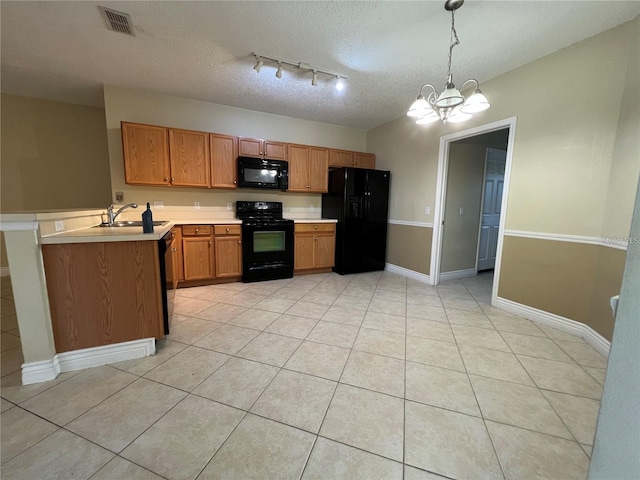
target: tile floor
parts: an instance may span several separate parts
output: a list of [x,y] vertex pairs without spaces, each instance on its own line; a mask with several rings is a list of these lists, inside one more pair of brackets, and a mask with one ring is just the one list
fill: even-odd
[[4,479],[74,478],[79,479],[251,479],[355,479],[515,478],[586,479],[607,361],[581,339],[490,307],[491,275],[484,275],[431,287],[394,274],[377,272],[350,276],[326,274],[251,284],[236,283],[178,290],[172,333],[159,344],[156,356],[61,375],[54,381],[24,387],[20,385],[21,346],[9,282],[2,282],[1,464]]

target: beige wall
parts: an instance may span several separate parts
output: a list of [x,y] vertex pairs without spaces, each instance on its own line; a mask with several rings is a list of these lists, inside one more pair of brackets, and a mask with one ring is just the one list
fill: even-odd
[[430,264],[431,248],[433,229],[428,227],[420,227],[408,225],[394,224],[388,224],[387,255],[386,261],[391,264],[412,270],[427,275],[429,274]]
[[322,146],[360,151],[365,151],[366,131],[242,109],[156,93],[110,86],[104,86],[106,120],[108,132],[112,191],[124,191],[126,202],[143,202],[158,200],[168,205],[192,205],[196,200],[203,206],[225,206],[238,200],[259,200],[282,201],[285,208],[307,208],[311,205],[319,209],[321,205],[321,196],[317,194],[274,193],[263,190],[229,190],[162,187],[143,187],[124,184],[124,175],[120,121],[126,121],[205,131],[239,136],[263,138],[287,142]]
[[[444,221],[443,237],[440,272],[451,272],[476,268],[478,237],[486,148],[482,145],[472,144],[459,144],[455,142],[450,145]],[[462,206],[464,213],[460,215],[459,210]]]
[[6,212],[33,210],[105,207],[111,199],[106,129],[103,109],[24,97],[2,94],[1,99],[1,211]]

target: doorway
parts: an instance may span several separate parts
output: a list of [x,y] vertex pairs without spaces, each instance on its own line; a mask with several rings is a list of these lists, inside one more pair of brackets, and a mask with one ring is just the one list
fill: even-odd
[[[495,268],[496,273],[493,277],[492,302],[496,297],[499,280],[499,269],[507,201],[509,180],[516,121],[515,117],[441,137],[440,146],[436,198],[434,213],[434,229],[431,258],[430,283],[436,286],[442,280],[476,275],[478,270]],[[503,151],[503,160],[499,162],[487,148]],[[486,229],[481,224],[484,217]]]

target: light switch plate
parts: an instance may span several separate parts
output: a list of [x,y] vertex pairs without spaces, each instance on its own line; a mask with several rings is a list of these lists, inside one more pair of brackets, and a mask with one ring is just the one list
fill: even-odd
[[230,211],[232,210],[232,203],[227,203],[227,210]]
[[63,231],[65,230],[64,226],[64,222],[61,220],[57,220],[59,221],[55,221],[55,231],[58,232]]
[[159,210],[164,208],[164,203],[161,201],[154,201],[154,208]]
[[430,208],[429,206],[425,206],[424,213],[426,215],[430,215]]
[[116,200],[118,203],[122,203],[124,200],[124,193],[121,191],[116,191]]
[[309,210],[310,212],[314,212],[315,210],[315,206],[313,205],[309,205]]
[[460,206],[462,207],[459,207],[459,215],[463,215],[464,213],[464,207]]
[[194,202],[194,207],[196,210],[200,209],[200,202]]

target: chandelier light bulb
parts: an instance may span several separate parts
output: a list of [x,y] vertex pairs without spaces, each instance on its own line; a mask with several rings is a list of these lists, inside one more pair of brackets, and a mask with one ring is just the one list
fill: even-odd
[[490,108],[490,104],[486,98],[478,88],[465,102],[461,109],[462,112],[471,114],[486,110]]

